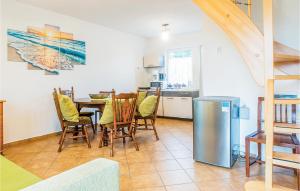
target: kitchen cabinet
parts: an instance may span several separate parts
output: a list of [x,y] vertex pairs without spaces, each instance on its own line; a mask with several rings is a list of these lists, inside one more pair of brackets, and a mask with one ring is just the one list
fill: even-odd
[[145,55],[143,60],[143,64],[144,68],[151,68],[160,67],[164,66],[164,57],[163,55],[155,54],[151,54],[149,55]]
[[163,97],[163,112],[165,117],[174,117],[179,118],[192,119],[192,97]]

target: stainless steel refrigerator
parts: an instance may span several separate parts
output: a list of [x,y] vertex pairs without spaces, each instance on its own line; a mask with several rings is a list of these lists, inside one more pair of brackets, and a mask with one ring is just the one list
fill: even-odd
[[233,97],[202,97],[193,99],[193,109],[194,129],[193,150],[194,160],[222,167],[231,168],[237,159],[239,155],[240,135],[240,126],[239,111],[240,99]]

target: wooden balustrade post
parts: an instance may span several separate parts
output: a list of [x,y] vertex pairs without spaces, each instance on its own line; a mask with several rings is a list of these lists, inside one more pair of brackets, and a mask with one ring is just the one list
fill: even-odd
[[0,153],[2,156],[4,148],[3,146],[4,142],[3,129],[3,105],[5,101],[4,100],[0,100]]

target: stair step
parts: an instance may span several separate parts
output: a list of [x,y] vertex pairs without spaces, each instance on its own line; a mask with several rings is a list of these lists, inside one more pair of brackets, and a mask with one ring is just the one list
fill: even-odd
[[287,167],[298,169],[300,169],[300,154],[285,153],[281,152],[273,152],[273,164],[274,164]]
[[276,75],[275,78],[275,80],[300,80],[300,75]]
[[300,134],[300,124],[296,124],[282,123],[275,123],[274,126],[274,131],[278,133],[286,133],[288,134],[293,133]]
[[285,104],[289,105],[296,104],[300,104],[300,99],[275,99],[274,102],[276,104]]
[[276,54],[274,54],[274,63],[277,64],[293,63],[300,63],[300,56],[298,55],[281,54],[278,53]]
[[[265,182],[261,181],[250,181],[245,184],[245,191],[265,191]],[[283,187],[277,185],[273,185],[273,189],[270,191],[295,191],[295,190]]]

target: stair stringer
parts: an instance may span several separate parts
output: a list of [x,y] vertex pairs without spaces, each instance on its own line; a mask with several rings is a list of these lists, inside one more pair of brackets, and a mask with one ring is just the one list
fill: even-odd
[[196,4],[211,18],[220,26],[233,42],[242,56],[250,71],[254,79],[260,86],[264,86],[264,40],[263,35],[245,13],[241,10],[230,0],[193,0],[195,4]]

